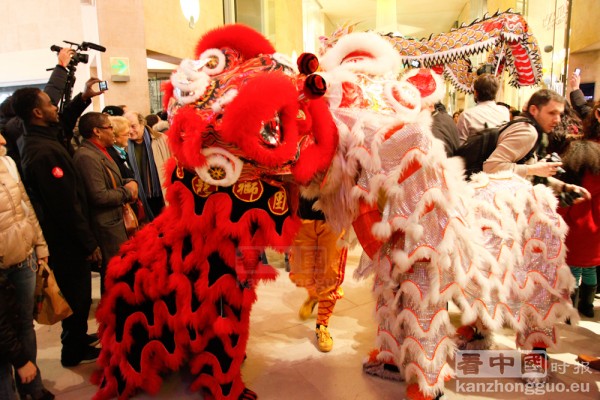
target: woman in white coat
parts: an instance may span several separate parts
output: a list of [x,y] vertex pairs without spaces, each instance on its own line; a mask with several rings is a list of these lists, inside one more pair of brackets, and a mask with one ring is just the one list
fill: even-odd
[[[0,134],[0,274],[15,287],[18,307],[16,311],[18,323],[15,329],[24,354],[26,354],[30,372],[24,376],[21,373],[21,366],[16,365],[16,386],[22,399],[29,397],[34,400],[42,399],[47,400],[53,399],[54,395],[44,388],[39,370],[35,365],[37,352],[36,337],[33,325],[34,295],[37,267],[38,263],[47,262],[49,251],[37,218],[19,175],[15,162],[6,155],[6,140]],[[17,397],[12,391],[12,366],[3,356],[0,365],[0,397],[10,399]]]

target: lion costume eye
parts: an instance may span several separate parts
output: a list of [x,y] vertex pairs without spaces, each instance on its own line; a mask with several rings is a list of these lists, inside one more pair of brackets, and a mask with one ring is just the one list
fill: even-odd
[[269,147],[277,147],[282,143],[283,139],[283,128],[281,124],[279,113],[275,113],[275,117],[267,121],[261,122],[260,137],[265,144]]

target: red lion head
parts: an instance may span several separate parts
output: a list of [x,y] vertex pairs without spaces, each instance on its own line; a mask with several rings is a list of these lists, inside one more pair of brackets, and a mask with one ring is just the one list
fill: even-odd
[[315,90],[307,91],[306,86],[324,87],[320,76],[309,74],[315,70],[315,58],[310,58],[311,69],[301,68],[303,74],[284,56],[275,52],[274,47],[260,34],[247,26],[236,24],[212,30],[202,37],[196,47],[196,60],[184,60],[165,88],[165,103],[170,112],[171,126],[169,133],[170,146],[179,166],[196,171],[203,181],[219,186],[230,186],[240,178],[292,173],[298,182],[306,183],[318,172],[327,168],[337,145],[337,130],[325,102],[315,96]]

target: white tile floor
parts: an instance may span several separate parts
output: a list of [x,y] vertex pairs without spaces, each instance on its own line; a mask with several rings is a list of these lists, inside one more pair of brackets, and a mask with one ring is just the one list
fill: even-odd
[[[374,303],[371,293],[371,281],[355,281],[352,276],[360,255],[355,251],[349,255],[345,285],[345,298],[338,302],[334,315],[330,321],[330,330],[334,339],[334,349],[329,353],[319,353],[314,344],[314,318],[304,322],[298,320],[297,311],[305,296],[305,292],[291,284],[284,269],[279,269],[280,275],[276,282],[261,285],[258,291],[258,300],[251,315],[251,333],[248,346],[248,356],[242,371],[247,386],[258,393],[260,399],[277,400],[331,399],[335,400],[358,399],[364,400],[405,399],[405,383],[388,381],[362,374],[362,362],[374,344],[376,326],[373,319]],[[592,370],[588,373],[576,373],[575,354],[582,352],[600,355],[600,300],[596,300],[596,321],[583,319],[578,326],[559,325],[558,329],[561,339],[559,349],[550,356],[559,369],[566,368],[565,373],[554,373],[554,386],[549,385],[544,395],[528,395],[521,391],[507,393],[518,379],[500,379],[499,383],[506,384],[502,393],[497,385],[495,391],[457,392],[456,381],[447,382],[446,399],[518,399],[541,398],[545,400],[600,399],[600,372]],[[46,387],[56,394],[58,400],[90,399],[97,389],[88,381],[97,365],[89,364],[69,369],[63,368],[60,363],[60,324],[50,327],[37,325],[38,349],[38,362]],[[187,391],[189,381],[175,373],[166,379],[159,394],[155,397],[140,392],[135,399],[200,399],[201,395]],[[497,348],[514,349],[515,334],[507,328],[495,337]],[[94,310],[99,298],[99,276],[94,276]],[[582,383],[583,393],[567,392],[563,384],[569,389],[572,383]],[[281,257],[268,251],[269,259],[273,265],[281,267]],[[452,319],[457,321],[459,317],[455,308],[450,308]],[[93,317],[90,321],[90,331],[97,330]],[[472,379],[463,383],[483,381]]]

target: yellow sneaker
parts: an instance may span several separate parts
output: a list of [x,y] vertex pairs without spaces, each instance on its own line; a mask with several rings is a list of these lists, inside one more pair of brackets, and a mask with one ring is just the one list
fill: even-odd
[[318,303],[318,298],[308,297],[304,302],[300,308],[299,313],[299,317],[301,320],[305,320],[309,318],[312,314],[315,307]]
[[317,345],[318,349],[322,352],[328,352],[332,350],[333,344],[333,340],[326,326],[322,325],[315,330],[317,341]]

